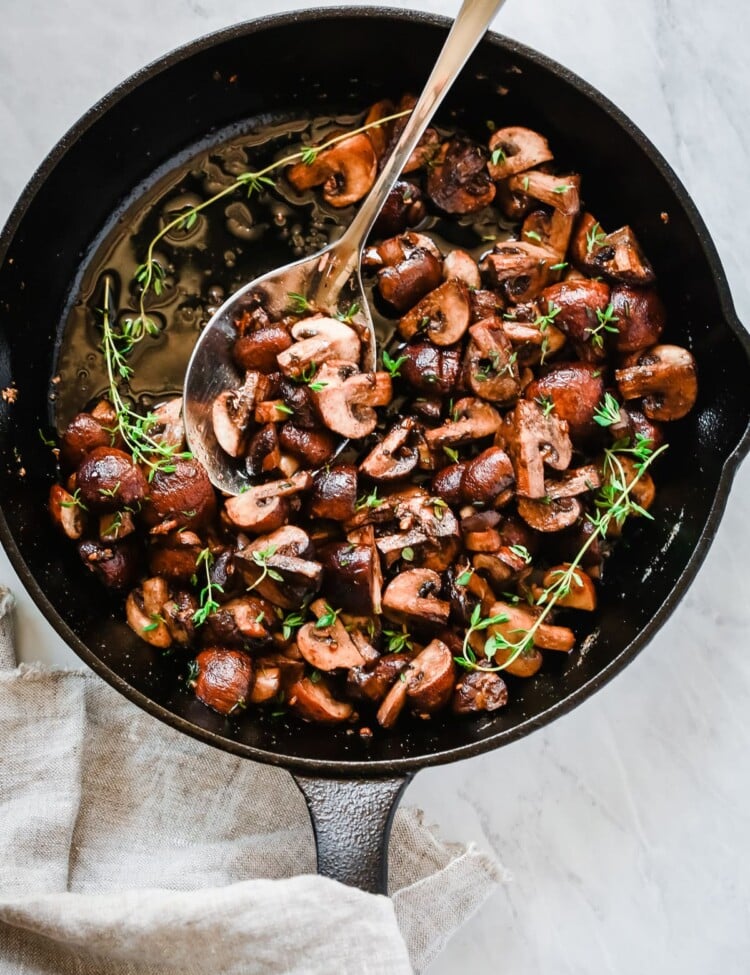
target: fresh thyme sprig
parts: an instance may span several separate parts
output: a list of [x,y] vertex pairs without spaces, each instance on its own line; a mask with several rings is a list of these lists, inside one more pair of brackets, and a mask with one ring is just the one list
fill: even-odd
[[395,359],[391,357],[387,350],[383,350],[382,357],[383,365],[392,378],[399,378],[401,366],[408,360],[408,356],[401,356]]
[[174,229],[190,229],[196,222],[198,214],[220,200],[244,188],[250,197],[266,188],[273,188],[276,184],[269,174],[277,170],[299,161],[312,166],[319,153],[351,137],[396,120],[410,114],[411,110],[404,110],[366,124],[354,130],[338,134],[317,147],[306,146],[273,162],[257,171],[242,173],[228,186],[202,202],[184,210],[162,227],[149,243],[143,263],[136,269],[134,277],[140,289],[137,323],[142,327],[151,322],[146,309],[146,298],[152,290],[157,297],[164,291],[166,271],[155,257],[155,250],[160,241]]
[[196,569],[204,565],[206,583],[199,593],[200,607],[193,615],[193,622],[198,626],[204,625],[209,616],[219,609],[219,604],[214,597],[214,593],[223,593],[223,586],[212,581],[211,574],[211,569],[215,561],[212,552],[207,547],[201,550],[196,560]]
[[134,371],[125,358],[142,339],[158,330],[152,322],[138,322],[130,319],[126,320],[119,329],[113,326],[111,318],[111,287],[109,277],[105,277],[103,306],[101,310],[102,346],[106,365],[109,391],[108,397],[116,415],[116,426],[109,432],[113,435],[119,434],[136,463],[142,463],[149,469],[148,476],[150,481],[156,472],[173,473],[177,459],[191,459],[192,453],[180,450],[175,445],[164,443],[150,434],[158,418],[152,412],[142,415],[130,408],[123,399],[120,389],[122,383],[128,383]]
[[594,413],[593,418],[596,423],[603,427],[609,427],[619,422],[621,417],[621,408],[619,402],[611,393],[607,392],[603,401],[599,403]]
[[601,332],[605,331],[614,334],[618,334],[619,330],[616,324],[620,319],[615,315],[613,305],[610,303],[604,311],[600,309],[596,309],[597,324],[593,329],[589,329],[586,337],[590,339],[592,345],[600,349],[604,347],[604,336]]
[[283,577],[280,573],[269,566],[269,560],[275,553],[278,546],[271,544],[264,549],[252,552],[252,560],[262,571],[260,576],[253,584],[248,587],[248,591],[256,589],[267,577],[278,582],[283,582]]
[[[556,581],[544,589],[535,602],[542,610],[529,628],[514,630],[511,634],[518,633],[517,639],[510,639],[501,633],[493,632],[485,643],[484,652],[487,658],[493,659],[499,651],[504,651],[506,655],[502,663],[487,665],[478,662],[476,654],[469,643],[473,633],[510,621],[507,613],[483,618],[480,603],[475,607],[463,642],[462,655],[455,658],[456,662],[465,669],[494,672],[506,669],[520,656],[534,646],[534,637],[558,601],[570,593],[572,585],[581,584],[577,571],[585,554],[597,538],[604,538],[612,521],[620,528],[630,514],[653,517],[631,497],[633,490],[648,468],[667,448],[666,444],[654,451],[648,438],[639,435],[632,445],[627,441],[618,441],[605,451],[603,466],[604,482],[596,502],[597,512],[586,516],[594,529],[571,562],[556,575]],[[630,481],[619,455],[632,456],[635,475]]]

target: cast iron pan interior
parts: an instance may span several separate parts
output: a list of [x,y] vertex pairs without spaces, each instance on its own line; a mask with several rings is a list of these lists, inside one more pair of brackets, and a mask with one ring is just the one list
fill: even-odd
[[63,139],[32,180],[2,235],[0,281],[0,389],[13,378],[20,392],[15,407],[0,402],[0,478],[3,514],[0,534],[23,581],[51,623],[85,661],[132,700],[174,726],[232,752],[301,770],[332,775],[391,774],[480,752],[519,737],[579,703],[635,656],[665,619],[691,580],[714,534],[735,465],[748,444],[749,338],[737,322],[716,252],[690,200],[658,153],[605,99],[561,67],[514,42],[492,35],[481,45],[441,112],[484,140],[487,119],[536,127],[549,136],[560,160],[583,173],[586,202],[606,228],[631,222],[657,269],[670,314],[669,339],[691,347],[700,365],[700,398],[689,419],[670,430],[672,446],[656,473],[659,488],[653,525],[633,527],[607,569],[595,642],[566,660],[549,661],[535,680],[512,683],[510,705],[491,719],[423,722],[365,746],[356,735],[278,721],[224,721],[178,689],[172,664],[138,640],[122,621],[119,606],[80,565],[73,546],[58,540],[47,527],[44,503],[55,470],[37,431],[52,420],[49,386],[62,309],[82,260],[128,195],[159,167],[215,131],[245,119],[247,127],[291,115],[364,107],[380,98],[419,89],[445,36],[447,20],[395,11],[341,9],[284,16],[242,25],[189,45],[130,79],[100,103]]

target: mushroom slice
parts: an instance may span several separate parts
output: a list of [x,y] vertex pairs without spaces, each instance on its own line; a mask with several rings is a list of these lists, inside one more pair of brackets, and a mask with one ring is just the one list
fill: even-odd
[[576,497],[589,491],[597,490],[601,485],[601,474],[595,465],[587,465],[582,467],[565,472],[560,479],[554,481],[550,480],[545,480],[545,497],[550,498],[554,501],[564,498]]
[[347,690],[350,695],[360,699],[377,703],[383,700],[389,689],[406,667],[411,659],[408,653],[389,653],[359,667],[352,668],[347,676]]
[[581,504],[574,498],[564,498],[552,501],[533,500],[519,497],[517,504],[519,514],[529,526],[538,531],[548,533],[560,531],[573,525],[580,517],[583,510]]
[[690,411],[695,403],[698,391],[695,360],[688,350],[674,345],[656,345],[650,349],[632,354],[625,360],[623,368],[616,371],[615,377],[620,393],[625,400],[643,398],[643,412],[650,420],[669,421],[681,419]]
[[349,702],[336,700],[324,678],[314,683],[310,678],[303,678],[290,686],[288,694],[288,705],[302,719],[310,722],[327,725],[339,724],[350,720],[354,714],[354,709]]
[[526,217],[522,226],[521,239],[532,241],[536,240],[556,254],[558,263],[564,266],[554,268],[561,273],[566,265],[564,259],[572,234],[574,223],[574,216],[566,214],[557,209],[550,212],[543,210],[535,210]]
[[300,162],[286,170],[286,177],[298,193],[323,184],[323,196],[326,202],[337,208],[346,207],[361,200],[372,188],[377,174],[377,157],[371,141],[365,133],[359,133],[341,141],[330,148],[318,152],[312,163]]
[[441,577],[437,572],[427,569],[412,569],[401,573],[390,582],[383,593],[383,611],[386,616],[399,622],[427,623],[444,625],[448,619],[450,608],[449,603],[439,598],[441,587]]
[[48,507],[53,521],[64,534],[71,540],[77,540],[82,536],[84,529],[84,515],[79,503],[74,496],[58,484],[53,484],[50,489]]
[[[579,609],[585,611],[595,611],[597,603],[596,590],[593,581],[584,570],[579,567],[573,573],[569,593],[557,597],[556,604],[562,607]],[[550,568],[543,578],[542,585],[544,589],[553,587],[559,582],[560,578],[571,566],[567,563]],[[539,589],[535,594],[539,597],[543,591]]]
[[[505,621],[491,625],[486,631],[475,631],[470,638],[470,643],[478,656],[484,656],[484,646],[487,638],[497,634],[516,644],[524,633],[528,632],[535,623],[541,611],[520,605],[513,605],[499,601],[492,604],[487,615],[491,617],[499,616],[506,617]],[[575,636],[569,628],[545,623],[541,623],[534,635],[534,645],[543,649],[568,652],[575,646]],[[502,665],[503,651],[499,651],[495,656],[495,662]]]
[[511,343],[501,328],[495,326],[496,320],[488,319],[471,326],[469,330],[470,340],[467,346],[464,370],[465,376],[473,392],[482,399],[498,402],[507,402],[516,398],[520,391],[520,377],[517,362],[517,354],[513,352]]
[[330,608],[324,600],[318,598],[310,607],[319,622],[305,624],[297,633],[297,645],[302,656],[312,667],[325,672],[365,665],[365,660],[337,615],[329,625],[321,627],[320,621],[331,614]]
[[516,126],[504,128],[493,132],[489,142],[491,157],[488,168],[492,180],[502,180],[553,159],[548,142],[542,135],[530,129]]
[[419,333],[439,346],[449,346],[460,340],[469,326],[471,315],[471,308],[468,289],[464,282],[454,279],[445,282],[423,298],[399,321],[399,330],[404,339],[410,339]]
[[225,503],[224,512],[227,519],[235,528],[257,532],[268,532],[280,527],[289,511],[285,499],[311,487],[313,482],[311,475],[303,471],[294,474],[286,480],[275,481],[252,487],[241,494],[227,499]]
[[193,594],[183,591],[178,591],[174,598],[167,601],[162,608],[162,616],[174,642],[182,646],[187,646],[193,642],[195,635],[195,629],[194,616],[199,607],[198,602]]
[[493,287],[502,288],[508,300],[514,303],[527,301],[534,297],[548,284],[553,273],[551,269],[559,261],[556,253],[546,247],[524,241],[510,241],[496,244],[493,250],[483,258],[480,267]]
[[508,696],[507,686],[499,674],[492,672],[473,671],[463,675],[454,688],[452,704],[452,709],[455,714],[472,714],[484,711],[494,711],[507,704]]
[[220,394],[214,401],[212,408],[212,419],[214,434],[220,447],[231,457],[240,457],[245,451],[249,427],[256,403],[263,399],[268,383],[267,379],[258,372],[250,371],[246,375],[243,385],[235,390],[228,390]]
[[425,431],[425,438],[429,446],[434,449],[444,446],[466,443],[496,434],[500,427],[501,421],[500,416],[495,409],[488,404],[478,399],[467,397],[456,402],[451,413],[451,419],[442,426]]
[[208,618],[203,629],[204,641],[223,645],[244,646],[249,642],[263,643],[270,638],[270,627],[275,618],[272,607],[268,602],[249,594],[225,602],[213,613]]
[[403,231],[408,227],[412,227],[420,223],[426,215],[426,207],[424,202],[422,190],[414,183],[404,180],[399,180],[392,189],[373,225],[372,234],[377,237],[386,237]]
[[281,690],[281,671],[279,667],[270,664],[262,660],[257,660],[255,668],[255,680],[249,696],[249,703],[256,704],[263,704],[275,698]]
[[389,99],[384,99],[373,104],[368,111],[364,122],[365,126],[373,125],[367,131],[367,136],[372,145],[378,160],[385,155],[389,145],[394,121],[379,125],[372,124],[378,122],[394,114],[396,110],[394,104]]
[[258,371],[265,374],[271,373],[277,369],[277,356],[285,350],[293,343],[287,328],[275,324],[261,327],[250,333],[237,338],[232,348],[232,356],[235,362],[242,371]]
[[434,639],[413,659],[404,672],[406,676],[407,698],[414,711],[421,716],[430,715],[442,709],[450,700],[455,679],[455,666],[450,649],[440,639]]
[[574,216],[580,211],[580,175],[574,174],[563,176],[550,174],[538,171],[530,171],[520,175],[512,176],[507,183],[512,192],[522,192],[552,207],[567,216]]
[[149,435],[158,442],[171,447],[178,451],[185,448],[185,434],[182,413],[183,404],[182,397],[174,397],[156,406],[152,410],[153,422],[148,431]]
[[363,254],[362,265],[368,268],[381,268],[394,267],[406,260],[415,253],[426,251],[442,264],[442,254],[435,242],[429,236],[413,231],[409,231],[382,241],[378,244],[367,247]]
[[195,660],[198,670],[193,686],[196,697],[209,708],[223,715],[229,715],[244,709],[249,700],[253,682],[253,665],[249,656],[242,652],[221,647],[210,647],[198,654]]
[[484,148],[466,139],[455,138],[443,144],[431,163],[427,178],[426,190],[429,197],[437,207],[449,214],[465,214],[474,213],[490,205],[495,197],[496,190],[487,173],[487,157]]
[[383,728],[388,729],[394,726],[406,703],[407,695],[407,686],[404,674],[400,674],[398,679],[394,681],[390,689],[383,700],[377,712],[376,719]]
[[456,248],[448,253],[443,262],[443,276],[445,280],[453,279],[460,280],[471,289],[478,290],[482,287],[481,277],[478,264],[470,254],[462,249]]
[[603,274],[610,278],[623,283],[642,287],[652,284],[656,278],[653,269],[643,253],[632,228],[626,226],[606,235],[600,225],[590,213],[585,213],[581,218],[572,239],[570,252],[575,263],[580,269],[592,275]]
[[378,287],[381,297],[399,313],[404,312],[439,285],[442,279],[442,262],[428,250],[419,248],[414,250],[398,264],[384,268],[378,272]]
[[546,416],[537,403],[523,400],[516,405],[512,420],[512,431],[509,444],[515,465],[518,494],[523,498],[534,499],[544,498],[546,493],[544,478],[544,464],[562,471],[568,467],[572,458],[572,446],[568,432],[568,424],[551,413]]
[[358,364],[360,357],[361,343],[354,329],[338,320],[321,316],[314,316],[296,323],[292,328],[292,335],[296,342],[277,356],[278,365],[284,374],[291,377],[298,377],[307,370],[332,359]]
[[144,580],[141,586],[130,593],[126,601],[126,616],[128,624],[139,637],[151,645],[164,650],[172,645],[172,637],[162,615],[162,610],[169,597],[167,582],[159,576]]
[[337,592],[339,605],[346,611],[363,615],[381,612],[381,597],[382,575],[377,550],[374,543],[374,532],[372,526],[366,526],[356,533],[357,541],[352,532],[349,542],[333,542],[319,549],[319,556],[323,564],[329,591]]
[[[288,421],[282,426],[279,437],[280,445],[304,461],[313,468],[318,468],[332,459],[336,448],[336,439],[326,430],[311,430]],[[288,419],[285,415],[280,419]]]
[[371,451],[360,465],[360,472],[373,480],[380,482],[389,482],[401,479],[409,475],[417,465],[418,453],[412,442],[417,426],[413,418],[407,417],[398,422],[384,437],[380,443]]
[[377,414],[374,407],[389,405],[392,395],[391,376],[386,372],[362,373],[352,371],[352,364],[341,360],[332,360],[325,363],[316,375],[316,382],[323,387],[314,393],[316,405],[324,423],[329,429],[349,439],[360,439],[372,433],[377,424]]

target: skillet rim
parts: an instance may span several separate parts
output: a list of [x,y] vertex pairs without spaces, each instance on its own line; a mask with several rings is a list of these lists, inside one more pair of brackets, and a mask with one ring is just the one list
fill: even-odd
[[[518,740],[568,712],[605,685],[641,652],[669,617],[693,581],[716,534],[736,470],[750,447],[750,425],[723,464],[714,499],[698,540],[676,583],[653,617],[621,652],[585,684],[532,718],[477,741],[417,757],[388,760],[361,761],[310,759],[261,749],[204,729],[151,700],[103,663],[63,621],[26,565],[0,505],[0,539],[13,567],[35,603],[55,631],[94,672],[133,703],[161,721],[198,740],[235,755],[303,773],[338,778],[375,778],[397,774],[411,775],[420,769],[472,757]],[[63,135],[35,171],[12,210],[0,234],[0,267],[33,198],[57,165],[77,140],[127,94],[172,66],[227,40],[315,19],[378,18],[448,29],[453,22],[446,16],[379,6],[366,8],[342,6],[316,10],[292,11],[241,22],[192,40],[139,69],[103,96]],[[527,59],[556,78],[568,83],[603,111],[638,145],[662,176],[682,206],[705,257],[718,294],[723,320],[739,341],[750,363],[750,336],[738,319],[718,251],[694,202],[668,162],[646,136],[617,106],[582,78],[549,57],[506,36],[490,31],[482,41]]]

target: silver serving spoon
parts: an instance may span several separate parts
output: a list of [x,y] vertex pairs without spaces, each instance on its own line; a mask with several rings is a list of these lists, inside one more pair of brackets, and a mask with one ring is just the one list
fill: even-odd
[[316,309],[334,315],[345,292],[347,306],[359,306],[353,322],[362,340],[362,369],[375,370],[377,350],[374,329],[360,275],[361,252],[374,221],[441,102],[505,0],[464,0],[459,12],[424,89],[407,122],[392,153],[386,159],[377,180],[342,237],[316,254],[266,274],[236,291],[209,320],[194,349],[187,370],[184,387],[184,425],[190,451],[205,468],[212,483],[226,494],[238,494],[250,484],[245,467],[232,460],[219,446],[213,433],[212,404],[221,393],[240,387],[242,378],[230,354],[236,337],[234,323],[251,299],[259,298],[272,319],[281,318],[290,311],[290,293],[305,296]]

